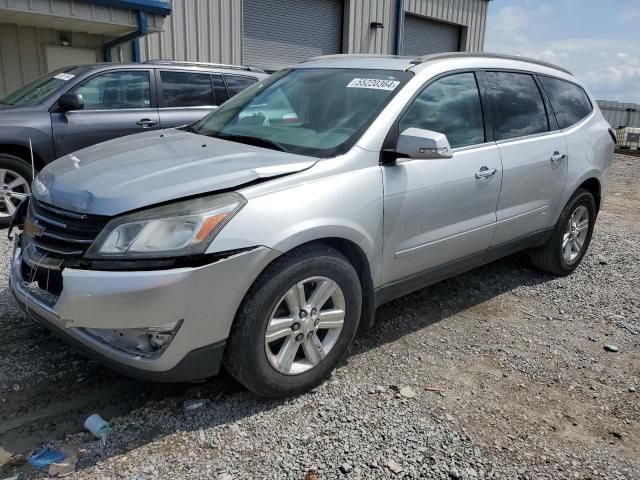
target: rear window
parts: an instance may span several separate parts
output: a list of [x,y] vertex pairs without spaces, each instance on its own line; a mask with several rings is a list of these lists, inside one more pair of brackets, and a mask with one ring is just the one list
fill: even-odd
[[575,124],[586,117],[591,113],[593,108],[585,91],[580,87],[572,83],[558,79],[542,76],[539,77],[544,89],[548,96],[557,119],[559,127],[563,129]]
[[486,72],[497,116],[497,124],[495,128],[496,139],[507,139],[545,132],[549,130],[548,119],[541,94],[535,81],[531,75],[518,73],[504,72]]

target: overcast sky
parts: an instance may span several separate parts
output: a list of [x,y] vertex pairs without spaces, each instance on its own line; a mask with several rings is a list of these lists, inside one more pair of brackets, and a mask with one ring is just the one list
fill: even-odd
[[485,51],[522,55],[549,61],[567,68],[584,81],[597,99],[613,100],[640,103],[640,0],[495,0],[490,2],[485,41]]

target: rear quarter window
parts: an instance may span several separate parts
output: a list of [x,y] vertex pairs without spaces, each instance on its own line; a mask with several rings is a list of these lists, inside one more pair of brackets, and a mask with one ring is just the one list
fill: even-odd
[[258,81],[256,78],[236,75],[224,75],[225,80],[229,95],[229,97],[233,97],[245,89],[252,85]]
[[585,91],[579,86],[569,82],[551,77],[539,76],[544,89],[548,96],[557,119],[559,127],[562,129],[566,128],[577,123],[586,117],[592,112],[593,108]]

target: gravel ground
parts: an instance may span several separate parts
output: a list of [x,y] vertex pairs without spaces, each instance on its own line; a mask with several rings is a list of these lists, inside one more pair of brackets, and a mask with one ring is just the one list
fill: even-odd
[[[590,250],[580,268],[570,277],[558,279],[533,271],[522,254],[510,257],[395,301],[378,310],[376,327],[358,339],[348,358],[328,382],[308,394],[284,401],[269,401],[255,397],[224,376],[199,385],[159,385],[128,380],[80,356],[17,311],[7,290],[8,242],[0,239],[0,466],[0,479],[21,472],[21,478],[47,478],[24,462],[27,455],[43,445],[76,445],[81,453],[75,479],[280,479],[319,480],[340,478],[531,479],[589,478],[638,479],[640,466],[640,158],[617,156],[612,174],[609,196],[599,217]],[[104,450],[82,428],[83,418],[96,411],[109,420],[114,430]],[[182,413],[182,401],[197,398],[208,399],[210,404],[189,414]],[[604,345],[618,346],[619,352],[605,351]],[[428,391],[425,387],[437,387],[445,391]]]

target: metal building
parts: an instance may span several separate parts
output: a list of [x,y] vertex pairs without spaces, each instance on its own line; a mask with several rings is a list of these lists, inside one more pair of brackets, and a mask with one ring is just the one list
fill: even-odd
[[50,71],[71,64],[93,63],[106,60],[127,61],[134,59],[136,52],[134,40],[144,35],[161,30],[166,16],[171,13],[171,6],[168,2],[157,0],[0,0],[0,96]]
[[604,116],[610,125],[614,128],[633,127],[640,128],[640,104],[628,103],[624,103],[613,101],[598,100],[597,103]]
[[313,56],[336,53],[425,54],[446,51],[481,51],[483,47],[488,0],[0,0],[0,96],[47,72],[66,65],[104,61],[140,61],[159,58],[192,61],[255,65],[272,71]]
[[483,51],[488,0],[219,0],[213,1],[191,0],[172,0],[173,10],[161,33],[149,35],[141,40],[141,53],[143,58],[167,58],[181,60],[257,65],[271,71],[313,56],[338,53],[425,54],[446,51]]

